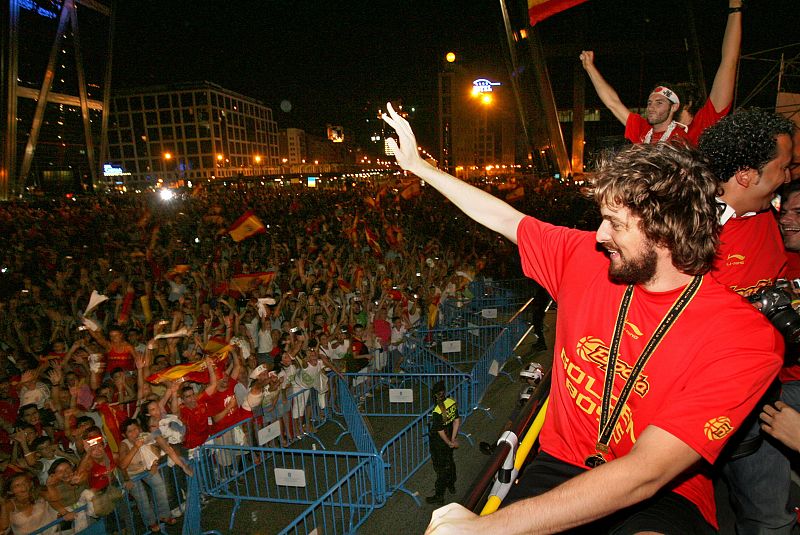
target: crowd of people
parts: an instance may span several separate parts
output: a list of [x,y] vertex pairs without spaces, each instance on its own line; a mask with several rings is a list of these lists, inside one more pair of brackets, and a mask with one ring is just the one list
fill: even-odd
[[[313,401],[322,408],[333,400],[326,373],[403,370],[403,340],[410,329],[437,321],[437,306],[449,297],[469,296],[469,281],[479,273],[502,278],[518,275],[518,268],[505,258],[512,250],[424,188],[414,197],[401,195],[407,185],[390,174],[376,182],[336,183],[317,189],[240,184],[189,190],[167,201],[154,194],[101,196],[5,203],[0,209],[0,460],[5,489],[0,526],[22,533],[60,517],[79,526],[86,522],[72,511],[85,502],[107,511],[100,497],[110,488],[130,487],[145,525],[155,532],[181,512],[166,507],[165,483],[155,468],[164,458],[186,471],[192,448],[258,412],[272,415],[282,423],[276,444],[285,445],[313,428],[314,422],[304,414]],[[533,187],[548,190],[561,200],[556,206],[535,195],[526,200],[566,217],[583,217],[586,201],[576,186],[547,179]],[[263,231],[237,242],[227,230],[247,210],[258,218]],[[223,440],[253,440],[232,432],[223,434]],[[469,232],[470,240],[455,239],[459,232]]]

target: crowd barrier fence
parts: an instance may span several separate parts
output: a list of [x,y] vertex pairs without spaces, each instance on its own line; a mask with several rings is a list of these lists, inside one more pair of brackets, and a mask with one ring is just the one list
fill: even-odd
[[[503,365],[512,357],[514,345],[525,335],[526,324],[515,316],[511,321],[502,319],[524,300],[518,293],[530,287],[526,279],[503,281],[478,280],[470,284],[472,299],[449,299],[441,304],[441,327],[411,331],[403,346],[405,374],[374,372],[344,374],[344,380],[330,374],[329,393],[319,395],[313,390],[297,391],[267,408],[256,408],[252,417],[215,435],[197,449],[191,461],[196,476],[188,479],[178,469],[162,464],[159,469],[167,482],[170,507],[184,509],[183,534],[200,534],[200,494],[233,501],[230,530],[243,500],[306,506],[302,513],[281,531],[281,535],[296,535],[309,533],[354,534],[374,509],[382,507],[394,492],[405,492],[419,504],[419,497],[405,486],[409,480],[430,458],[428,443],[430,413],[434,405],[431,389],[435,382],[443,381],[450,397],[457,400],[462,420],[480,407],[481,400]],[[133,496],[126,492],[114,513],[89,525],[81,535],[127,531],[130,535],[146,534]],[[364,417],[412,418],[379,448]],[[336,446],[349,434],[357,451],[329,451],[314,431],[329,422],[343,429],[334,442]],[[294,449],[289,447],[308,437],[319,449]],[[299,406],[305,406],[305,425],[301,424],[296,413]],[[42,533],[61,523],[60,519],[34,533]]]
[[331,534],[340,533],[355,533],[375,508],[376,504],[362,498],[370,495],[369,490],[375,478],[372,468],[372,464],[369,459],[363,459],[339,481],[329,489],[326,493],[313,503],[285,528],[278,535],[304,535],[316,530],[317,533]]
[[[95,518],[88,515],[88,504],[82,503],[75,507],[70,508],[73,512],[84,517],[89,524],[75,532],[73,528],[59,529],[65,522],[61,519],[54,520],[30,534],[35,535],[48,533],[55,528],[55,533],[73,533],[77,535],[97,535],[109,533],[121,533],[126,532],[132,535],[149,533],[149,527],[145,526],[139,513],[138,506],[131,492],[127,490],[122,486],[122,498],[118,501],[113,512],[106,516]],[[149,486],[145,484],[144,488],[156,514],[160,518],[179,508],[183,511],[187,510],[186,501],[186,483],[188,479],[179,467],[170,465],[167,461],[162,461],[159,466],[158,472],[165,482],[167,490],[167,496],[170,510],[166,511],[158,510],[153,493]],[[133,476],[129,479],[135,483],[145,478],[149,472],[144,472]]]

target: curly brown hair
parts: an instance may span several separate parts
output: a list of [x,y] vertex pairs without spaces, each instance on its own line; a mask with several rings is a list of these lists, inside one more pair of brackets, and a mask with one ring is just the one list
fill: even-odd
[[641,219],[640,228],[649,240],[671,251],[673,265],[682,272],[692,275],[704,274],[710,270],[718,243],[719,226],[716,200],[717,188],[715,179],[702,155],[682,142],[640,144],[629,146],[616,153],[605,155],[591,179],[588,192],[599,205],[624,206]]

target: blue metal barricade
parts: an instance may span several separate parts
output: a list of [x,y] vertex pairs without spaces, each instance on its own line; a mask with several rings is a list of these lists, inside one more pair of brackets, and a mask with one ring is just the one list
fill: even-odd
[[313,503],[290,524],[281,531],[279,535],[304,535],[314,531],[328,535],[355,534],[375,507],[375,503],[370,499],[373,474],[370,460],[363,459],[321,497]]
[[[85,503],[81,503],[72,510],[79,515],[83,515],[88,524],[85,528],[80,529],[74,534],[87,535],[103,534],[114,532],[120,533],[126,530],[131,535],[149,533],[149,527],[145,526],[138,511],[138,506],[132,494],[122,486],[123,493],[114,510],[111,514],[99,518],[88,516],[89,506]],[[169,491],[171,482],[177,482],[173,487],[177,492],[167,492],[168,510],[159,510],[150,487],[146,485],[147,497],[150,501],[158,519],[171,516],[171,510],[180,508],[185,499],[186,477],[180,468],[169,465],[168,461],[164,461],[159,465],[158,474],[166,483]],[[61,524],[62,520],[58,519],[34,531],[31,535],[43,533]],[[146,471],[131,477],[131,482],[135,483],[147,477],[150,472]]]
[[[348,378],[363,382],[350,387],[352,396],[358,396],[357,409],[362,416],[390,417],[415,417],[430,410],[434,403],[431,389],[436,382],[442,381],[448,391],[454,391],[464,383],[468,384],[471,379],[468,373],[449,373],[432,374],[422,373],[388,374],[380,373],[344,374]],[[369,389],[361,389],[361,385],[369,385]],[[467,399],[465,408],[471,400]]]

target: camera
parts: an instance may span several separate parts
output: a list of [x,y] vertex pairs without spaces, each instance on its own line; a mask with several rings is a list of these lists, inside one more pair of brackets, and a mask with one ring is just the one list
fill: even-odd
[[792,296],[781,287],[787,285],[786,281],[778,280],[774,286],[765,286],[755,293],[747,297],[750,303],[760,305],[760,310],[789,343],[795,344],[800,343],[800,316],[792,307]]

